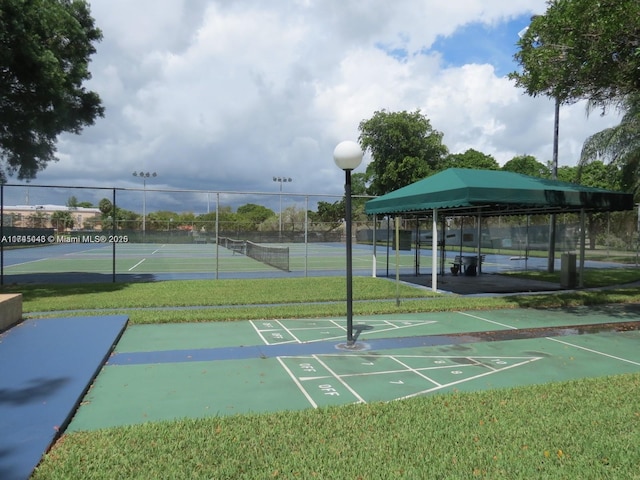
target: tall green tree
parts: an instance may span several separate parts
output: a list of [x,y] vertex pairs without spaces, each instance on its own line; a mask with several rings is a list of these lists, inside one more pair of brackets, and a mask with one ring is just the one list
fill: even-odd
[[241,230],[250,231],[258,229],[258,226],[268,219],[276,216],[274,211],[266,207],[252,203],[239,206],[236,211],[237,215],[237,220]]
[[79,134],[84,127],[93,124],[96,118],[105,114],[98,94],[84,88],[83,83],[91,77],[88,67],[91,55],[95,53],[94,43],[101,41],[102,35],[91,16],[88,3],[84,0],[0,0],[0,180],[6,180],[7,176],[17,174],[19,179],[32,179],[55,158],[57,136],[64,132]]
[[467,149],[464,153],[456,154],[450,154],[446,156],[443,162],[443,168],[465,168],[476,169],[497,170],[501,168],[493,156],[485,154],[473,149]]
[[115,219],[115,225],[118,230],[136,229],[139,228],[142,223],[141,216],[132,211],[123,209],[119,207],[114,208],[113,203],[108,198],[104,198],[99,201],[98,207],[102,214],[101,218],[102,228],[104,230],[109,230],[113,228]]
[[433,129],[428,118],[418,110],[414,112],[389,112],[383,110],[374,112],[373,117],[360,123],[359,143],[363,151],[370,151],[373,160],[368,166],[366,171],[368,183],[367,193],[374,195],[382,195],[424,178],[440,170],[444,156],[449,152],[442,142],[443,134]]
[[556,99],[563,103],[569,103],[581,99],[589,99],[593,104],[604,106],[618,102],[628,95],[635,94],[640,88],[640,1],[632,0],[549,0],[545,14],[533,18],[529,27],[519,42],[520,50],[514,55],[523,70],[510,73],[510,77],[530,95],[543,94]]
[[583,145],[579,166],[581,170],[591,163],[601,161],[608,163],[621,171],[621,180],[620,187],[628,191],[632,190],[638,192],[640,185],[639,181],[640,173],[640,92],[625,97],[622,106],[624,112],[619,125],[601,131],[589,137]]
[[[317,207],[317,212],[311,212],[310,218],[316,225],[320,224],[328,230],[333,230],[342,225],[346,214],[346,208],[344,197],[336,202],[331,203],[323,201],[319,201]],[[355,173],[351,175],[352,185],[352,220],[356,220],[364,216],[365,202],[371,198],[366,193],[366,174],[360,173]]]
[[536,160],[534,156],[528,155],[522,155],[514,157],[503,165],[502,170],[542,178],[550,178],[551,176],[549,168]]

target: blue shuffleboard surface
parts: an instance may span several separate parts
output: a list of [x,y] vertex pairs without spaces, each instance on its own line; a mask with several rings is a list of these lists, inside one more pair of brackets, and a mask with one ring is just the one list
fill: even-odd
[[128,316],[109,316],[38,319],[26,320],[0,335],[0,477],[4,480],[27,480],[42,457],[71,419],[80,401],[111,353],[127,324]]

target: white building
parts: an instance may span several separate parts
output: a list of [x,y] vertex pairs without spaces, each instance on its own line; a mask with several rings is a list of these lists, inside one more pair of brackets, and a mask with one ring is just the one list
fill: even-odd
[[80,230],[89,228],[92,229],[100,228],[101,211],[97,208],[76,207],[72,207],[57,205],[17,205],[11,206],[5,205],[3,208],[3,225],[7,227],[54,228],[59,231],[63,230],[62,226],[56,224],[54,212],[69,212],[73,221],[73,229]]

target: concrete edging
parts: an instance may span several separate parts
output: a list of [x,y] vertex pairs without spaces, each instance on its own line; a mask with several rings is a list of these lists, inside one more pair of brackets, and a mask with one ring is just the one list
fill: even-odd
[[18,293],[19,294],[0,294],[0,332],[4,331],[18,323],[22,320],[22,294]]

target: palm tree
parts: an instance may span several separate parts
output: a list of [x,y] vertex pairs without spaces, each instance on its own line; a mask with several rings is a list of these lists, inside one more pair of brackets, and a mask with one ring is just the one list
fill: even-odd
[[625,112],[619,125],[601,131],[587,138],[583,146],[579,163],[580,168],[594,161],[599,160],[609,164],[613,164],[618,167],[621,173],[621,185],[627,191],[637,193],[640,186],[639,176],[640,172],[640,92],[624,98],[620,108]]

